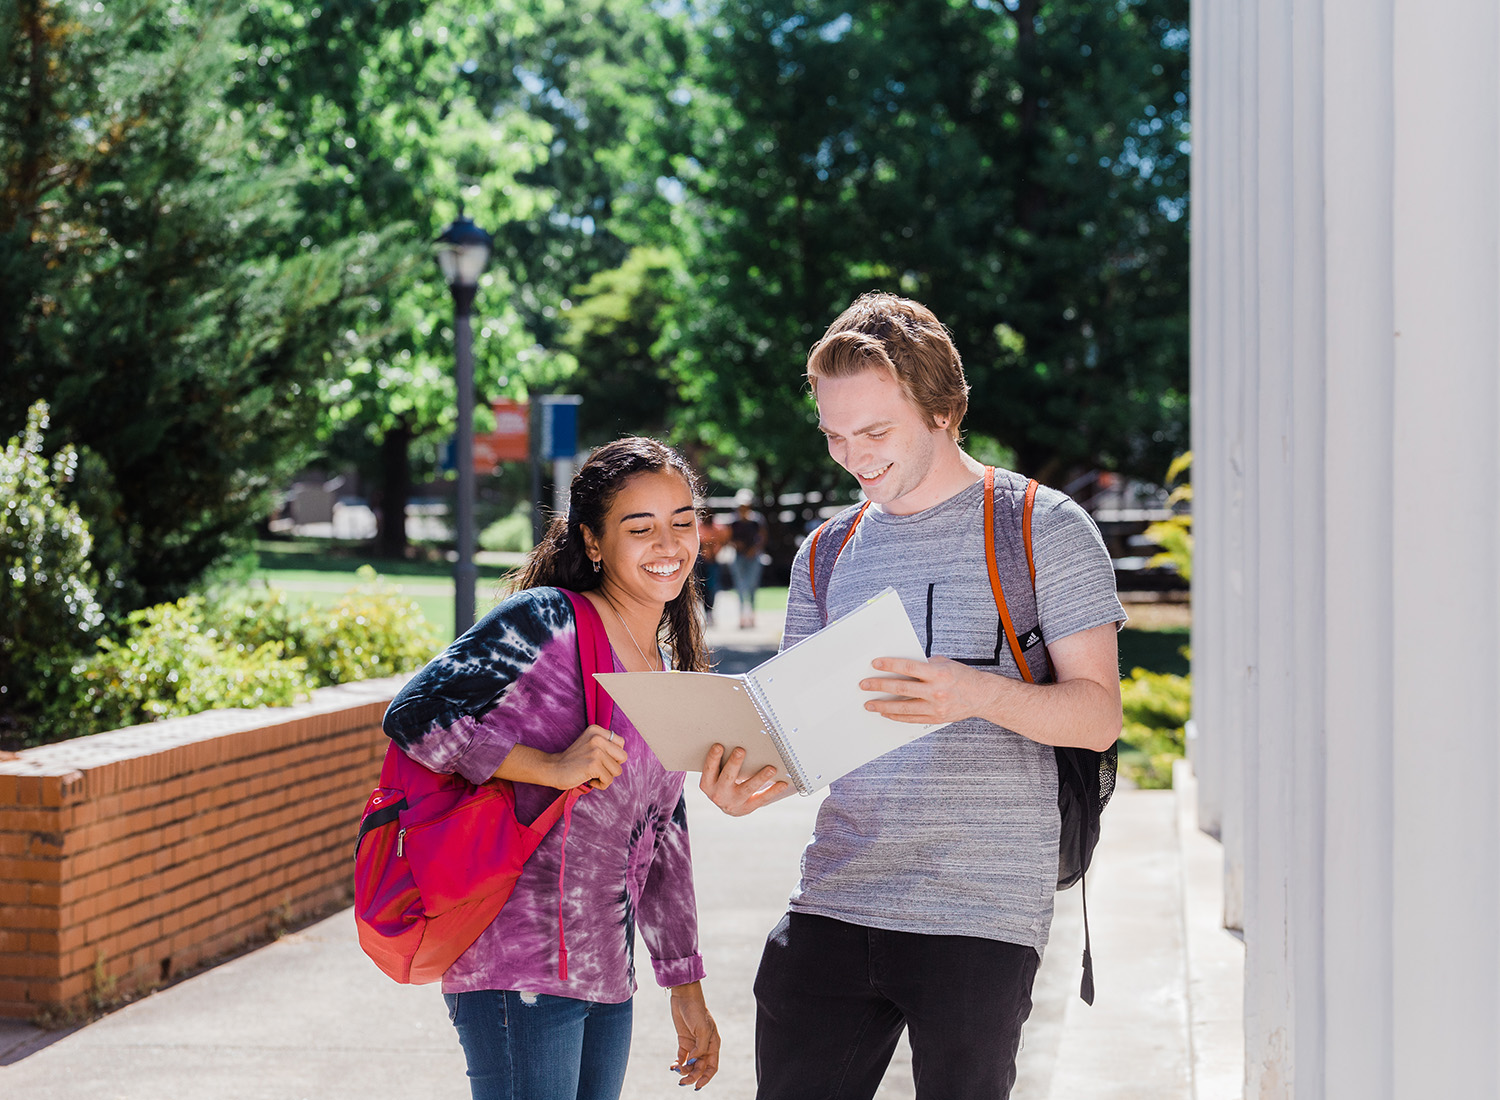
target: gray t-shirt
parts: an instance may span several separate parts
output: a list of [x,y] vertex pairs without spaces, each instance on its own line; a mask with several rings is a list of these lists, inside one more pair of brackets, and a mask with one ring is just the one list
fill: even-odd
[[[932,934],[968,935],[1031,946],[1040,954],[1048,939],[1056,881],[1059,822],[1054,750],[982,719],[967,719],[920,738],[834,782],[820,810],[814,834],[803,854],[801,881],[791,897],[790,908],[869,927]],[[983,520],[984,489],[982,480],[928,510],[904,517],[870,508],[840,555],[826,590],[830,620],[850,611],[889,585],[897,589],[920,640],[936,655],[965,661],[985,671],[1020,678],[1004,636],[987,574]],[[1036,497],[1032,530],[1041,636],[1049,643],[1094,626],[1124,620],[1108,555],[1090,517],[1065,494],[1042,487]],[[793,568],[783,649],[823,626],[810,589],[805,542]]]

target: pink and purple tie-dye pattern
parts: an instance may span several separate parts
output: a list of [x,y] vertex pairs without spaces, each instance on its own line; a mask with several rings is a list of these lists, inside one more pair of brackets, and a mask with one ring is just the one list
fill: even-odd
[[[562,910],[569,957],[569,979],[558,974],[558,874],[563,842],[561,826],[551,832],[527,864],[504,911],[444,976],[444,993],[510,988],[612,1003],[628,999],[635,989],[634,946],[637,925],[649,950],[658,983],[667,987],[702,978],[681,772],[666,772],[624,714],[617,709],[612,726],[629,755],[622,774],[606,790],[589,792],[577,802],[568,839]],[[386,717],[385,730],[413,757],[434,770],[457,771],[475,782],[486,780],[517,742],[555,753],[577,738],[585,724],[574,621],[566,596],[553,589],[535,589],[513,595],[434,660],[398,695]],[[517,812],[522,821],[532,820],[557,794],[555,790],[517,783]]]

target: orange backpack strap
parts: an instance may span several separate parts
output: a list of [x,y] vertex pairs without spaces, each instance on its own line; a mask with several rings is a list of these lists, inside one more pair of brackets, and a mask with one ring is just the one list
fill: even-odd
[[[826,521],[816,529],[810,537],[808,565],[811,590],[823,620],[827,622],[826,601],[826,587],[833,568],[871,504],[867,499],[853,516],[852,521],[846,520],[847,512]],[[820,570],[817,564],[819,539],[829,527],[841,524],[841,520],[848,523],[847,527],[831,560],[826,561]],[[819,576],[822,575],[824,592],[819,592]]]
[[[1005,600],[997,563],[994,530],[995,495],[995,472],[993,467],[986,466],[985,470],[984,523],[985,531],[986,561],[991,587],[1006,638],[1021,677],[1028,683],[1035,682],[1026,660]],[[1034,493],[1034,482],[1028,485],[1027,505],[1022,527],[1030,560],[1030,506]]]
[[809,556],[808,560],[809,578],[812,591],[816,598],[817,592],[817,574],[816,565],[818,541],[830,524],[834,522],[832,518],[824,521],[811,535],[809,541]]
[[1039,484],[1035,479],[1029,479],[1025,491],[1022,526],[1024,544],[1033,592],[1036,585],[1036,569],[1033,555],[1032,540],[1032,515],[1035,499]]

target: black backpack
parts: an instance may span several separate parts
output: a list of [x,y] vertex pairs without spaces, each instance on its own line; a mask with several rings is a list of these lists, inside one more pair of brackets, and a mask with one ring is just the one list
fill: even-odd
[[[1084,748],[1055,746],[1061,831],[1059,844],[1058,891],[1080,882],[1083,898],[1085,942],[1080,996],[1090,1006],[1095,998],[1087,915],[1085,875],[1100,834],[1101,815],[1114,790],[1117,767],[1117,746],[1101,752]],[[812,590],[823,623],[827,623],[826,590],[833,568],[870,504],[851,507],[828,520],[810,536],[809,571]],[[1001,623],[1018,670],[1025,681],[1035,682],[1024,652],[1043,640],[1039,623],[1022,635],[1017,634],[1004,593],[995,552],[995,469],[985,467],[985,500],[986,554],[990,581]],[[1020,531],[1028,565],[1032,594],[1031,610],[1035,611],[1035,565],[1032,551],[1031,520],[1038,483],[1027,479],[1020,505]],[[825,537],[837,540],[837,549],[819,558],[818,544]]]

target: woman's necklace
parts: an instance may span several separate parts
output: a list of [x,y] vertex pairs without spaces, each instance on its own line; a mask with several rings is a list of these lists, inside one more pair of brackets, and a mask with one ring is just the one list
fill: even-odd
[[648,671],[661,671],[661,669],[655,666],[647,657],[620,613],[609,596],[601,591],[601,595],[609,606],[644,662]]

